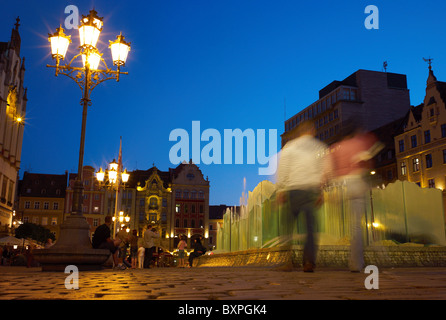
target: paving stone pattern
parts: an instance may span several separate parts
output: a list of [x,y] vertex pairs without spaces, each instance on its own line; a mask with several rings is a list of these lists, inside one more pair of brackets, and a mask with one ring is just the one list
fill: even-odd
[[0,267],[0,300],[54,299],[73,300],[119,300],[123,299],[138,300],[148,299],[153,300],[296,300],[317,299],[330,300],[334,299],[349,300],[382,300],[386,299],[399,300],[416,299],[441,300],[446,299],[446,268],[391,268],[379,270],[379,290],[367,290],[363,284],[369,274],[361,273],[351,273],[345,269],[327,268],[316,269],[314,273],[305,273],[299,268],[288,269],[265,267],[227,267],[171,268],[140,269],[88,271],[79,272],[79,290],[69,290],[65,288],[65,280],[68,275],[62,272],[42,272],[40,268],[10,267]]

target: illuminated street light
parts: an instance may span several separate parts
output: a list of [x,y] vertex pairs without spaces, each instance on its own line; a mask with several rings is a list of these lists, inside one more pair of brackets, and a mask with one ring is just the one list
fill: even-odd
[[[113,59],[113,65],[117,65],[117,70],[110,69],[96,46],[103,28],[103,18],[99,17],[95,10],[91,10],[87,16],[83,15],[78,29],[80,42],[79,51],[68,63],[61,64],[61,61],[66,59],[66,55],[71,41],[71,36],[65,34],[61,25],[54,34],[49,34],[48,40],[51,46],[51,57],[56,61],[56,65],[47,65],[47,67],[55,68],[55,76],[62,74],[75,81],[82,93],[81,104],[83,108],[82,113],[82,122],[77,176],[73,186],[73,196],[71,212],[62,225],[59,239],[53,247],[36,252],[36,258],[43,266],[43,270],[57,270],[63,265],[73,264],[82,269],[84,264],[87,269],[102,267],[101,259],[107,259],[105,251],[97,249],[92,253],[90,237],[90,227],[83,214],[83,164],[85,140],[86,122],[88,108],[91,104],[90,95],[94,88],[101,83],[108,80],[114,80],[119,81],[120,74],[129,74],[120,71],[120,67],[124,66],[127,56],[123,54],[116,57],[116,50],[125,51],[122,46],[111,48]],[[130,44],[123,41],[124,37],[120,34],[116,43],[128,46],[127,54],[130,49]],[[83,66],[74,66],[73,62],[80,59]]]
[[[120,188],[125,189],[126,183],[128,182],[130,175],[126,169],[122,172],[119,164],[118,164],[114,158],[113,160],[109,165],[109,169],[105,171],[101,168],[96,173],[96,178],[99,183],[99,186],[102,188],[108,189],[115,192],[115,206],[114,215],[112,219],[114,225],[113,228],[114,231],[112,237],[116,234],[118,226],[125,220],[126,222],[130,222],[130,217],[124,217],[124,212],[120,210],[118,215],[118,199],[119,201],[118,193]],[[119,225],[117,224],[118,220],[120,223]]]

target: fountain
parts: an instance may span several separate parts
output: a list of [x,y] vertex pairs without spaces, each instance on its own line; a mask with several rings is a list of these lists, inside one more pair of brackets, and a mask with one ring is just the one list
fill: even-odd
[[[366,204],[362,223],[366,262],[391,266],[402,265],[445,265],[446,249],[445,224],[442,191],[437,189],[421,188],[413,182],[397,181],[382,188],[372,188],[364,194]],[[299,216],[297,223],[293,222],[288,203],[280,204],[276,201],[276,186],[271,182],[266,180],[259,183],[249,195],[246,203],[241,201],[240,208],[228,208],[223,218],[223,225],[218,229],[217,240],[217,250],[211,259],[218,258],[218,253],[236,255],[241,252],[245,255],[250,254],[265,254],[270,260],[273,252],[291,250],[299,255],[305,236],[303,216]],[[324,204],[316,211],[316,229],[319,246],[319,264],[346,266],[348,261],[350,231],[348,214],[349,210],[343,186],[328,186],[323,192]],[[213,264],[204,258],[201,265]]]

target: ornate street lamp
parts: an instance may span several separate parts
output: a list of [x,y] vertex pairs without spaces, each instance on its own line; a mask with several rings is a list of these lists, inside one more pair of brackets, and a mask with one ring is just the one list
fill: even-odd
[[114,159],[109,165],[109,169],[103,171],[102,166],[96,174],[96,178],[101,188],[105,188],[115,192],[115,207],[113,219],[113,228],[112,237],[114,237],[117,231],[118,227],[117,221],[121,222],[119,225],[121,228],[124,221],[129,222],[131,218],[123,215],[123,211],[119,211],[119,216],[118,213],[119,207],[118,198],[119,200],[118,193],[121,188],[125,189],[125,186],[129,179],[130,175],[125,168],[124,172],[120,172],[121,169]]
[[[66,264],[83,265],[91,269],[95,264],[100,266],[99,259],[95,260],[94,256],[98,256],[102,250],[92,250],[89,234],[90,227],[82,213],[83,195],[83,165],[87,108],[91,105],[90,94],[97,85],[107,80],[114,80],[119,81],[119,75],[129,73],[120,71],[120,67],[125,65],[131,43],[125,42],[122,34],[118,35],[117,40],[110,44],[113,65],[117,66],[117,70],[110,69],[96,46],[103,27],[103,18],[99,17],[95,10],[91,10],[87,16],[82,15],[79,28],[79,37],[80,41],[79,52],[66,64],[60,64],[65,59],[71,40],[71,36],[65,34],[61,25],[54,34],[49,34],[49,41],[51,45],[51,57],[56,61],[56,65],[47,65],[47,67],[55,68],[55,76],[61,74],[73,79],[82,91],[81,104],[83,108],[78,167],[78,173],[73,188],[73,197],[71,213],[61,226],[60,236],[55,245],[49,249],[36,253],[36,259],[41,261],[44,270],[56,269],[61,270]],[[74,66],[73,61],[82,60],[82,66]]]

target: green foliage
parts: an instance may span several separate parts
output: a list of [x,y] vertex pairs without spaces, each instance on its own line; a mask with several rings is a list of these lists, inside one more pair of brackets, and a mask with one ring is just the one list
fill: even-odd
[[53,235],[50,230],[39,225],[32,223],[25,223],[21,225],[15,230],[15,234],[16,238],[30,238],[36,241],[41,243],[45,243],[49,237],[50,238],[54,241],[55,239],[54,233]]

